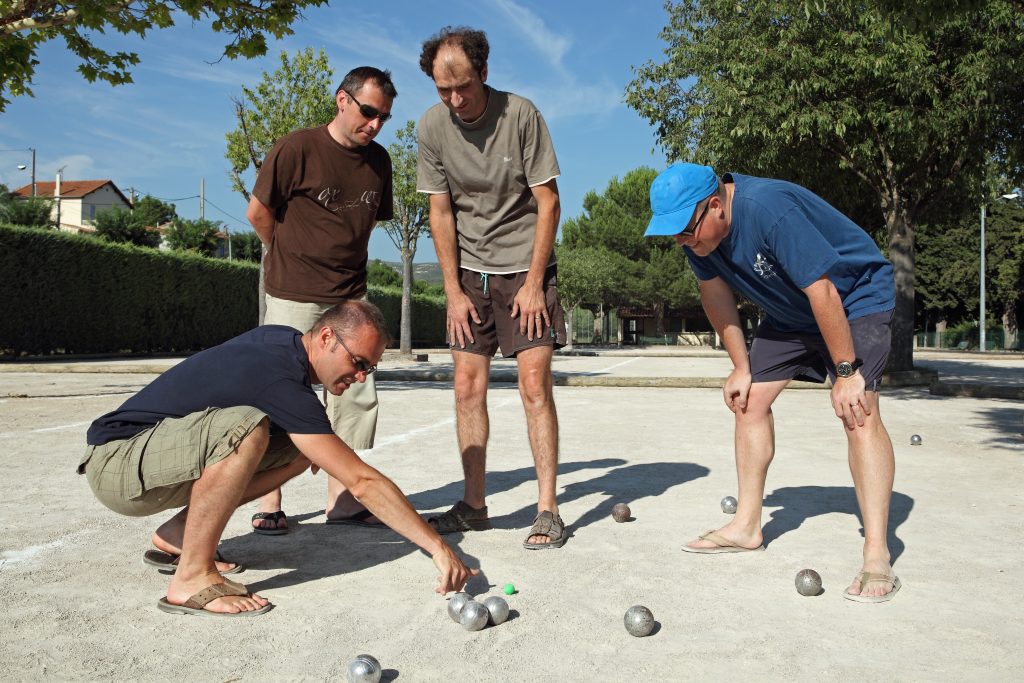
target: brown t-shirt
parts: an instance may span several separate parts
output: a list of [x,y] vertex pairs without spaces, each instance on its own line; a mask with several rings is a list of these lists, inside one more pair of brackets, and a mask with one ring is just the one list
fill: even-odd
[[336,142],[325,127],[295,131],[281,138],[267,156],[258,175],[252,194],[274,212],[276,223],[273,240],[264,262],[266,292],[272,296],[294,301],[330,304],[363,296],[366,290],[367,251],[370,234],[376,222],[393,218],[392,167],[388,152],[374,141],[362,148],[349,149]]

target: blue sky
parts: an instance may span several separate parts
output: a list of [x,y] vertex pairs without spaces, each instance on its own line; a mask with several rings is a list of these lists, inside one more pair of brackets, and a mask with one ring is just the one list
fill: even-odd
[[[443,2],[396,0],[366,5],[341,2],[307,11],[292,36],[271,43],[266,58],[217,62],[226,39],[203,25],[180,24],[171,30],[153,32],[145,38],[99,35],[96,43],[108,49],[126,49],[139,53],[142,62],[133,70],[134,83],[119,87],[87,82],[74,70],[78,63],[57,40],[41,47],[33,97],[16,97],[0,117],[0,149],[37,148],[37,181],[53,181],[58,167],[65,166],[64,179],[112,179],[127,195],[127,187],[173,202],[183,217],[198,218],[200,177],[205,179],[206,217],[224,221],[232,231],[247,230],[244,199],[229,188],[224,134],[236,127],[231,98],[241,95],[241,85],[256,85],[264,71],[277,69],[280,52],[324,48],[338,81],[352,67],[367,64],[390,69],[399,92],[393,108],[394,118],[376,139],[386,146],[406,119],[417,119],[438,100],[430,80],[418,69],[420,42],[446,24],[466,24],[486,31],[491,43],[488,84],[526,96],[536,103],[550,126],[562,173],[559,179],[563,220],[580,214],[586,191],[602,191],[609,180],[643,164],[660,169],[666,164],[650,126],[621,101],[634,66],[663,58],[664,43],[657,36],[667,20],[661,2],[534,2],[526,0],[450,0]],[[0,181],[13,188],[29,183],[29,173],[16,168],[31,161],[29,152],[0,152]],[[382,230],[375,230],[370,246],[370,257],[397,261],[398,253]],[[421,239],[415,262],[436,262],[432,243]]]

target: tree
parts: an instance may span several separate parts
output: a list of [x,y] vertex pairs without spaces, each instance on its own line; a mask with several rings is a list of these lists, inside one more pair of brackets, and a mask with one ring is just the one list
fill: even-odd
[[155,228],[151,228],[136,215],[122,208],[115,208],[97,213],[95,224],[97,235],[101,238],[112,242],[129,243],[147,247],[158,247],[160,242],[160,234]]
[[233,232],[230,234],[231,254],[234,259],[250,261],[258,263],[261,261],[262,251],[262,243],[258,236],[255,232],[250,230],[243,232]]
[[297,0],[290,2],[275,0],[178,0],[174,2],[158,2],[154,0],[80,0],[76,2],[30,1],[0,2],[0,113],[9,101],[6,96],[32,95],[31,86],[38,60],[36,54],[40,45],[58,37],[63,39],[68,49],[82,60],[77,69],[89,83],[99,79],[115,85],[133,82],[130,69],[140,62],[138,54],[130,52],[109,52],[94,43],[95,35],[111,32],[144,36],[153,29],[167,29],[184,17],[194,22],[210,18],[215,31],[227,34],[230,38],[222,55],[231,59],[263,56],[266,52],[266,33],[278,38],[294,33],[289,26],[300,18],[303,8],[325,4],[326,0]]
[[0,184],[0,223],[20,226],[42,228],[47,229],[56,227],[55,222],[52,216],[53,204],[52,200],[42,197],[19,197],[11,193],[6,186]]
[[[657,126],[659,140],[671,158],[712,164],[717,168],[785,178],[801,183],[860,220],[873,215],[879,220],[864,227],[884,233],[895,274],[897,293],[892,364],[895,369],[911,368],[914,304],[915,226],[936,212],[953,213],[978,204],[987,160],[998,158],[1012,178],[1020,178],[1019,141],[1024,139],[1024,89],[1019,86],[1019,65],[1024,54],[1024,17],[1003,0],[989,0],[977,11],[952,14],[919,31],[907,27],[878,6],[877,1],[806,4],[803,0],[684,0],[668,7],[670,20],[661,37],[669,43],[665,63],[642,65],[627,89],[627,103]],[[876,208],[859,216],[857,209],[872,205]]]
[[559,297],[568,312],[569,336],[570,345],[575,342],[573,324],[576,309],[581,306],[591,306],[603,313],[606,301],[614,296],[613,291],[624,269],[631,269],[635,265],[623,257],[602,247],[588,246],[569,247],[563,243],[556,246],[558,266],[558,285]]
[[333,119],[338,109],[333,96],[333,71],[322,48],[317,54],[309,47],[290,57],[286,51],[280,54],[281,67],[271,73],[263,72],[261,81],[254,89],[242,86],[243,97],[239,99],[233,98],[237,128],[226,134],[227,144],[226,157],[231,165],[229,176],[233,188],[249,202],[250,196],[242,176],[251,168],[258,173],[267,154],[279,138],[295,130],[325,125]]
[[403,129],[397,131],[395,141],[388,148],[393,167],[394,219],[380,223],[391,241],[400,251],[403,267],[400,336],[400,353],[409,355],[412,351],[411,337],[412,321],[411,297],[413,282],[412,265],[420,236],[429,236],[429,204],[427,195],[416,191],[417,138],[414,121],[409,120]]
[[[684,252],[669,238],[645,238],[643,234],[651,216],[649,201],[650,187],[657,172],[645,166],[626,173],[622,179],[613,178],[601,196],[591,191],[584,197],[584,212],[577,218],[567,220],[562,227],[562,242],[564,249],[559,251],[560,259],[577,249],[588,248],[600,250],[581,255],[582,260],[570,267],[602,265],[608,279],[602,289],[601,304],[647,306],[655,308],[657,328],[661,331],[666,310],[690,307],[699,299],[696,281],[687,265]],[[560,264],[560,293],[562,276]]]
[[132,214],[141,225],[148,227],[158,227],[172,221],[177,217],[175,205],[164,202],[149,195],[145,195],[134,203]]
[[[264,159],[278,139],[294,130],[325,125],[333,119],[338,109],[333,96],[333,71],[329,66],[326,54],[322,49],[315,55],[311,47],[298,52],[290,59],[286,51],[280,54],[281,67],[271,73],[263,72],[261,82],[253,89],[242,86],[243,95],[241,99],[233,99],[238,127],[226,134],[227,146],[225,155],[231,166],[229,176],[233,188],[249,203],[250,195],[242,176],[251,168],[258,174]],[[259,307],[259,322],[265,318],[265,299],[264,272],[261,267],[258,287]]]
[[373,285],[383,287],[393,287],[397,288],[402,286],[402,276],[391,267],[384,263],[379,259],[375,259],[367,264],[367,283]]
[[204,219],[189,220],[178,217],[166,231],[166,238],[169,245],[172,249],[190,251],[206,256],[212,256],[216,254],[220,243],[219,232],[221,222]]

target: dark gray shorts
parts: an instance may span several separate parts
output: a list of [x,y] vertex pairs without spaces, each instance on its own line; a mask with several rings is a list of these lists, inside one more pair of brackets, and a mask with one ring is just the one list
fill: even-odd
[[455,340],[448,340],[454,349],[493,357],[500,346],[504,358],[511,358],[524,349],[541,346],[553,346],[560,349],[566,342],[564,314],[557,295],[557,265],[551,265],[546,271],[544,281],[545,302],[551,326],[532,340],[520,332],[519,318],[513,318],[511,314],[514,298],[526,281],[527,272],[507,274],[488,274],[464,269],[460,269],[460,280],[463,290],[472,302],[481,320],[480,326],[470,321],[474,342],[467,341],[465,349],[455,346]]
[[[835,369],[826,345],[820,334],[804,334],[778,331],[767,323],[761,323],[750,348],[749,359],[753,382],[765,382],[794,379],[822,383],[827,375],[830,380],[835,381]],[[858,370],[864,378],[866,391],[878,391],[891,347],[891,323],[894,311],[890,310],[865,316],[849,321],[856,357],[863,364]]]

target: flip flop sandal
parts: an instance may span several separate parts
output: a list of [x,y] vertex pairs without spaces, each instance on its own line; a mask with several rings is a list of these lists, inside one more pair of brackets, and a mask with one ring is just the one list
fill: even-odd
[[[145,564],[156,567],[160,573],[167,574],[174,574],[181,556],[154,549],[145,551],[143,560]],[[236,565],[234,568],[221,572],[222,575],[226,575],[239,573],[245,570],[244,565],[238,564],[224,558],[218,550],[215,554],[214,561],[226,563],[232,563]]]
[[182,605],[176,605],[169,602],[166,597],[160,599],[157,605],[158,609],[167,613],[200,616],[227,617],[243,617],[254,616],[266,613],[273,608],[273,604],[268,604],[260,609],[235,613],[225,613],[206,610],[205,606],[217,598],[229,596],[247,596],[251,594],[244,585],[227,580],[223,583],[213,584],[193,595]]
[[276,526],[279,521],[283,520],[287,523],[287,518],[284,512],[280,510],[272,513],[262,512],[255,513],[251,518],[252,522],[263,520],[271,521],[275,526],[266,528],[253,525],[252,529],[254,533],[266,535],[281,535],[289,533],[288,527],[280,528]]
[[890,592],[880,596],[868,596],[857,594],[851,594],[844,591],[844,598],[853,601],[864,603],[878,603],[892,600],[900,589],[902,585],[898,577],[879,573],[861,572],[857,577],[860,584],[860,588],[862,592],[869,583],[880,582],[888,583],[892,585]]
[[[563,522],[559,515],[544,510],[537,516],[523,545],[527,549],[551,549],[563,547],[568,537]],[[537,535],[547,536],[550,540],[546,543],[530,543],[529,538]]]
[[471,507],[463,501],[459,500],[451,509],[440,515],[428,518],[427,522],[440,534],[449,534],[459,532],[488,530],[492,528],[487,512],[487,506],[477,509]]
[[341,518],[327,519],[325,524],[330,525],[345,525],[372,528],[382,528],[387,527],[383,522],[372,522],[366,521],[375,516],[367,508],[350,516]]
[[728,539],[712,530],[711,530],[699,536],[699,540],[706,540],[715,544],[715,547],[707,548],[693,547],[685,545],[681,548],[685,552],[699,554],[718,554],[748,552],[764,551],[765,547],[761,545],[755,548],[749,548],[737,545]]

